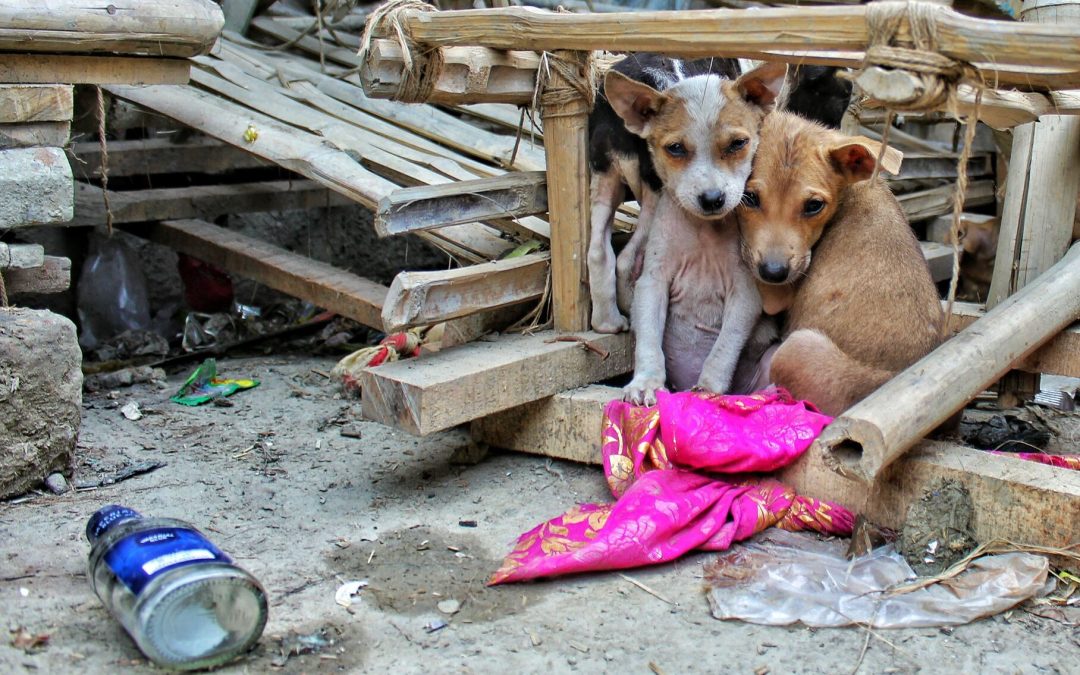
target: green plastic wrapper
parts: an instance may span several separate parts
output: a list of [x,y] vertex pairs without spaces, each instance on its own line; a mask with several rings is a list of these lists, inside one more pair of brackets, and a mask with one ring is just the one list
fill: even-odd
[[253,388],[260,384],[258,380],[252,379],[223,379],[217,377],[215,358],[208,358],[197,368],[191,374],[175,395],[170,398],[173,402],[189,406],[198,406],[218,398],[229,396],[238,391]]

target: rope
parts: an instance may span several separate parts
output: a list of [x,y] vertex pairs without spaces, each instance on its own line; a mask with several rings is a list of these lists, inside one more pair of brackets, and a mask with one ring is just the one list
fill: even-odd
[[101,156],[100,167],[102,191],[106,218],[106,227],[109,235],[113,235],[113,214],[110,204],[108,186],[108,156],[106,134],[106,116],[103,89],[96,85],[98,129],[100,152]]
[[947,337],[957,290],[960,270],[960,255],[961,251],[959,231],[964,200],[968,183],[967,164],[971,154],[984,88],[978,88],[973,109],[966,122],[963,147],[958,162],[958,175],[953,198],[953,210],[950,231],[950,241],[953,247],[953,258],[952,273],[947,298],[944,321],[941,327],[942,338]]
[[9,300],[5,282],[2,271],[0,271],[0,308],[9,308]]
[[[541,56],[533,98],[533,109],[538,108],[544,118],[573,116],[581,112],[567,106],[576,101],[584,101],[587,110],[591,111],[595,103],[599,75],[592,52],[588,52],[583,60],[577,52],[567,52],[567,56],[554,52],[544,52]],[[559,77],[553,79],[553,70]]]
[[426,102],[432,94],[442,71],[444,59],[441,47],[424,47],[409,35],[402,20],[402,13],[406,11],[417,11],[424,12],[437,11],[436,7],[420,0],[392,0],[374,11],[367,20],[358,53],[361,63],[366,63],[369,57],[372,38],[377,34],[382,35],[391,34],[395,36],[403,55],[404,67],[396,92],[391,96],[392,100],[414,103]]

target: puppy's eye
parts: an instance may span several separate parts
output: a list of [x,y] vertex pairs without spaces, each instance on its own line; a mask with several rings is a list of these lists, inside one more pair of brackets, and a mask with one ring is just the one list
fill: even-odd
[[803,215],[812,216],[821,212],[825,208],[825,203],[823,200],[814,198],[806,201],[804,205]]
[[732,141],[725,150],[725,153],[731,154],[743,149],[749,143],[749,139],[745,138],[737,138]]
[[665,147],[665,151],[673,158],[681,158],[687,156],[687,148],[681,143],[678,142],[670,144]]
[[742,204],[747,207],[756,209],[760,207],[760,203],[758,193],[751,191],[744,192],[742,199]]

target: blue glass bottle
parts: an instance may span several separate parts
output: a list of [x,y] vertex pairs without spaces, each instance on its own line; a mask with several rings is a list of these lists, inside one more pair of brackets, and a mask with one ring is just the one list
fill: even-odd
[[88,522],[85,534],[91,545],[87,574],[97,595],[149,659],[162,666],[178,669],[200,669],[224,664],[252,647],[261,635],[267,619],[267,598],[261,585],[191,525],[181,520],[144,517],[135,510],[113,504],[97,511]]

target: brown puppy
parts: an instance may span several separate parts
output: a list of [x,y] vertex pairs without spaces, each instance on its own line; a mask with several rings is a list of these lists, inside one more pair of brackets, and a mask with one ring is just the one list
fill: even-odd
[[[824,412],[836,416],[937,346],[944,314],[923,254],[896,199],[881,179],[870,180],[881,145],[867,138],[845,136],[788,113],[774,112],[765,118],[744,202],[736,212],[743,240],[743,257],[760,283],[767,313],[789,310],[781,344],[764,364],[770,381],[815,404]],[[889,148],[881,163],[892,174],[899,169],[900,154]]]

